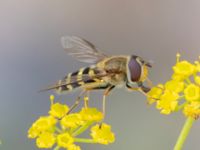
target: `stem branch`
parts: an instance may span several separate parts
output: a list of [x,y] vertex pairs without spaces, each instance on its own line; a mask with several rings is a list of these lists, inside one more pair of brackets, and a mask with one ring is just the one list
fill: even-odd
[[86,130],[90,125],[92,125],[93,122],[87,122],[86,124],[82,126],[78,129],[75,131],[73,131],[75,132],[71,135],[76,136],[80,134]]
[[89,139],[79,138],[75,138],[75,142],[84,143],[96,143],[93,139]]

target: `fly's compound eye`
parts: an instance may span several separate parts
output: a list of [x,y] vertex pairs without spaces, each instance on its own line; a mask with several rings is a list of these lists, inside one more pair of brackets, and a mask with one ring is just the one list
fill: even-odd
[[139,57],[135,56],[131,56],[131,57],[128,62],[127,66],[128,70],[128,78],[131,82],[135,82],[139,81],[139,80],[141,76],[141,72],[142,70],[141,65],[138,61],[137,58]]

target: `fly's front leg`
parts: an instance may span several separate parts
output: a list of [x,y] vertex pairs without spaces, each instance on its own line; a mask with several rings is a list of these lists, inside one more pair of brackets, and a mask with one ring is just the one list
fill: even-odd
[[146,96],[148,95],[146,93],[151,89],[149,88],[144,86],[142,82],[138,82],[137,85],[138,83],[138,87],[132,87],[127,83],[126,85],[129,90],[138,91],[145,95]]
[[139,87],[128,87],[129,90],[138,91],[142,93],[143,95],[147,96],[147,94]]
[[148,78],[145,80],[147,81],[147,85],[150,87],[153,87],[153,85],[152,81]]
[[138,84],[137,82],[138,86],[142,91],[142,92],[146,94],[147,93],[152,89],[149,87],[144,86],[143,83],[144,82],[138,82]]
[[[142,82],[138,82],[138,87],[132,87],[127,84],[126,85],[128,89],[141,92],[141,93],[147,97],[149,97],[147,93],[150,91],[150,88],[144,86]],[[151,99],[158,100],[157,98],[150,97]]]

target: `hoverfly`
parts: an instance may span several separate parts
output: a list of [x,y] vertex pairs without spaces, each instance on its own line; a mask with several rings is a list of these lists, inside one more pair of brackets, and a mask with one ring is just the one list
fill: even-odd
[[[127,56],[122,55],[116,56],[110,56],[105,54],[97,49],[93,44],[86,40],[79,37],[73,36],[66,36],[61,38],[62,45],[67,53],[75,58],[79,61],[85,63],[94,64],[87,67],[79,69],[79,70],[69,74],[52,86],[51,86],[44,90],[50,90],[54,89],[59,93],[66,91],[70,91],[76,88],[81,88],[85,91],[104,89],[105,90],[104,95],[104,101],[103,105],[105,105],[105,97],[109,94],[111,90],[120,85],[125,85],[128,89],[133,90],[137,90],[146,93],[151,89],[143,85],[144,81],[150,82],[147,77],[148,75],[148,70],[151,66],[151,64],[140,57],[135,55]],[[73,107],[78,104],[77,102]],[[103,112],[106,110],[103,108]]]

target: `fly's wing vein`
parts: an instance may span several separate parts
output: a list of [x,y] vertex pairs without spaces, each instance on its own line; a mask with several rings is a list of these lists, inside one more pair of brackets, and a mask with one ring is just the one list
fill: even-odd
[[61,42],[63,47],[68,54],[74,57],[79,61],[88,63],[92,63],[93,64],[98,62],[107,57],[108,57],[107,55],[102,52],[99,51],[93,44],[86,40],[82,38],[75,36],[65,36],[61,38]]

